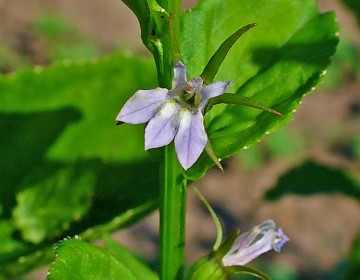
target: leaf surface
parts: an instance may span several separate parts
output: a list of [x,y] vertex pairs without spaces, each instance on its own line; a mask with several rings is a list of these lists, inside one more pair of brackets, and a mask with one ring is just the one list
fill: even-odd
[[135,280],[137,279],[132,272],[123,265],[107,251],[80,240],[73,239],[71,240],[66,240],[61,242],[56,249],[56,254],[57,256],[55,261],[50,267],[47,278],[49,280],[88,280],[105,279],[103,280],[112,279],[124,279]]
[[[303,96],[313,90],[324,74],[338,43],[338,26],[333,13],[319,14],[316,7],[316,1],[311,0],[299,1],[273,0],[246,1],[232,0],[226,1],[216,0],[200,1],[196,8],[184,14],[182,20],[182,30],[181,51],[190,76],[196,76],[200,74],[210,58],[226,38],[239,28],[253,22],[257,23],[257,27],[244,34],[233,47],[215,77],[215,81],[234,80],[229,90],[245,97],[249,97],[283,114],[283,119],[258,110],[234,105],[218,105],[208,112],[205,119],[208,135],[216,155],[221,158],[225,158],[257,142],[268,132],[275,131],[290,121]],[[197,164],[187,172],[188,179],[197,179],[204,175],[205,170],[214,164],[204,153]]]
[[3,133],[0,139],[0,165],[2,172],[0,179],[0,277],[11,277],[47,263],[54,257],[48,247],[64,236],[77,234],[86,240],[94,240],[104,234],[133,223],[157,207],[158,185],[158,167],[144,150],[144,126],[124,125],[116,127],[115,118],[124,102],[139,88],[147,89],[156,87],[156,72],[154,64],[150,59],[140,59],[130,55],[115,54],[108,57],[86,62],[62,62],[46,68],[27,69],[0,77],[0,129]]

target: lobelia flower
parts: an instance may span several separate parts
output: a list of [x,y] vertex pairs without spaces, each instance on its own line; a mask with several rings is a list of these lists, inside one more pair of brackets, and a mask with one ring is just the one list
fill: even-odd
[[116,119],[117,122],[123,122],[133,124],[148,123],[145,130],[145,150],[161,147],[167,145],[175,138],[175,148],[178,160],[185,170],[191,167],[199,157],[203,151],[208,140],[204,126],[203,110],[211,98],[221,95],[226,91],[231,82],[216,82],[205,86],[201,77],[194,78],[189,81],[186,78],[186,68],[182,62],[177,62],[174,66],[174,76],[171,90],[159,88],[148,90],[138,90],[125,104],[122,108]]
[[244,265],[251,261],[260,255],[272,249],[276,251],[276,252],[280,252],[281,248],[289,239],[284,233],[281,228],[278,228],[273,220],[268,220],[254,227],[249,231],[239,235],[234,242],[232,246],[225,256],[221,259],[224,266]]

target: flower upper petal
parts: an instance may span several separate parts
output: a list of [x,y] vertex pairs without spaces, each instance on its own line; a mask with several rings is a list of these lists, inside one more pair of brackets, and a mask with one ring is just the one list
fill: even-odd
[[165,103],[158,113],[150,120],[145,130],[145,150],[164,146],[170,143],[174,138],[177,129],[179,125],[178,118],[180,107],[175,101],[171,100]]
[[183,168],[186,170],[192,166],[196,161],[199,157],[204,149],[208,138],[205,132],[204,125],[203,117],[200,111],[193,113],[186,109],[182,109],[180,113],[180,124],[179,129],[175,137],[175,147],[178,159]]
[[226,81],[228,82],[216,82],[206,86],[203,86],[200,92],[201,94],[202,100],[199,106],[199,110],[201,111],[206,105],[209,100],[210,99],[223,94],[231,83],[232,82]]
[[138,124],[148,122],[157,112],[161,106],[168,97],[168,90],[161,88],[157,88],[150,90],[140,90],[135,93],[125,104],[118,115],[115,121],[118,121],[133,124]]
[[174,66],[174,77],[172,83],[172,87],[173,89],[177,87],[186,85],[187,84],[186,69],[185,65],[181,62],[177,62]]

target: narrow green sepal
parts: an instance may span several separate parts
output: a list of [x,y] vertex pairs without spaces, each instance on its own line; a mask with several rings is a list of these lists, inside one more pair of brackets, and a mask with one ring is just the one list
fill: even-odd
[[248,274],[256,277],[263,280],[271,280],[271,278],[262,272],[254,268],[246,266],[237,265],[235,266],[226,267],[224,268],[227,273],[231,275],[238,274]]
[[223,236],[223,232],[221,224],[219,219],[210,204],[202,194],[194,185],[191,186],[193,190],[198,197],[205,206],[209,212],[214,222],[216,228],[217,234],[216,240],[213,246],[213,250],[214,252],[217,251],[221,244]]
[[211,159],[222,172],[224,173],[224,170],[219,160],[214,153],[211,145],[210,141],[208,140],[205,146],[205,150]]
[[248,97],[240,96],[242,95],[228,93],[224,93],[224,94],[211,99],[207,107],[207,111],[211,109],[211,107],[217,104],[223,103],[228,104],[232,104],[241,105],[257,109],[271,113],[280,116],[280,117],[284,117],[281,113],[268,107],[257,101]]
[[218,259],[222,259],[224,255],[225,256],[232,246],[237,237],[240,235],[240,229],[236,228],[238,229],[233,230],[230,235],[223,243],[216,252],[216,256]]
[[231,48],[242,35],[252,28],[256,26],[256,23],[251,23],[239,29],[223,42],[215,53],[210,59],[205,68],[200,76],[203,80],[205,84],[211,84],[220,67],[226,56]]

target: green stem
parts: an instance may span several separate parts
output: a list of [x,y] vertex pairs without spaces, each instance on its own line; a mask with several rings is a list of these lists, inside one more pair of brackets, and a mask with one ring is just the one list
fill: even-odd
[[160,209],[160,279],[165,280],[183,280],[184,264],[184,253],[185,231],[186,197],[186,181],[182,174],[182,169],[177,160],[173,144],[172,144],[165,147],[165,154],[161,170]]
[[[185,219],[186,207],[186,181],[183,176],[183,171],[177,159],[173,143],[164,147],[164,156],[160,171],[160,266],[159,271],[161,280],[183,280],[184,266]],[[178,39],[180,34],[180,12],[181,0],[158,0],[158,4],[166,10],[169,15],[171,12],[171,25],[165,35],[160,38],[162,48],[161,67],[157,68],[162,70],[158,72],[161,87],[170,88],[173,71],[174,56],[172,53],[170,41],[170,28],[173,28],[172,35]]]

